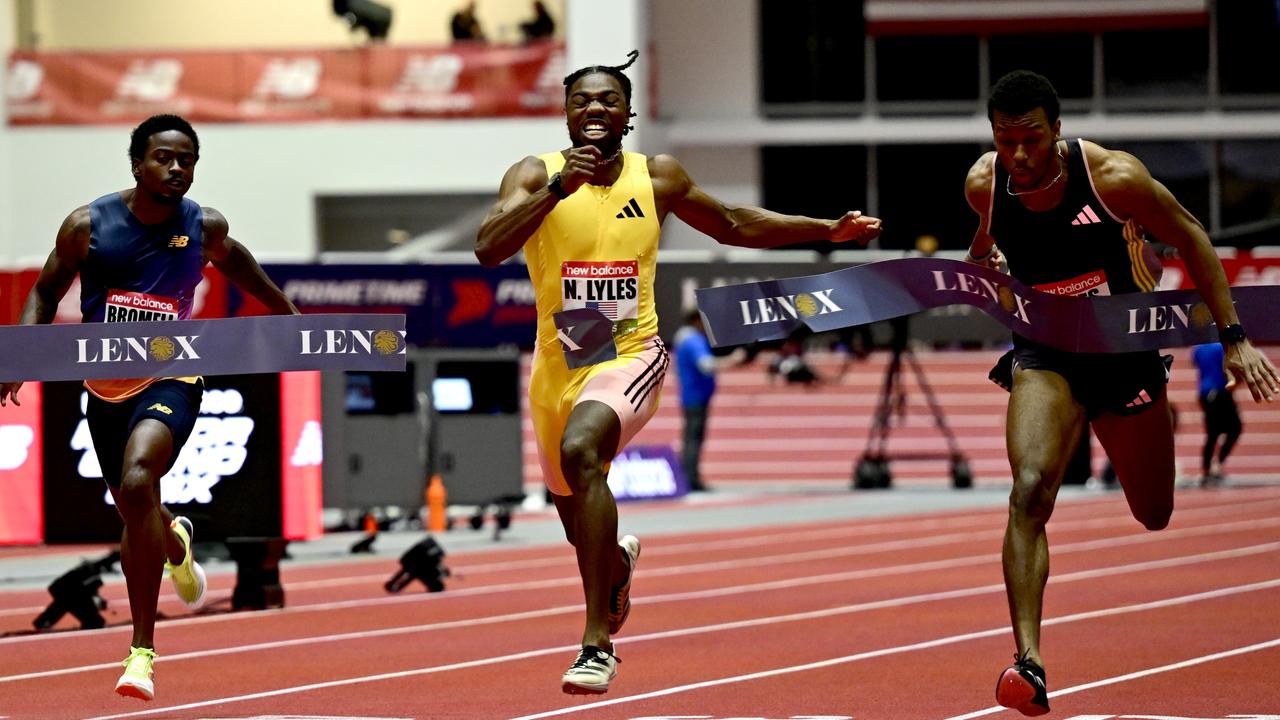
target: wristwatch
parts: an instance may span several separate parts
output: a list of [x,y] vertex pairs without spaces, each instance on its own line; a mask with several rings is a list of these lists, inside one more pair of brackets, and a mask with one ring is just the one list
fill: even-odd
[[561,175],[557,171],[550,179],[547,186],[549,192],[558,198],[564,200],[570,195],[566,192],[561,183]]
[[1246,333],[1242,325],[1238,323],[1234,323],[1226,326],[1221,329],[1219,333],[1219,338],[1221,342],[1226,343],[1237,344],[1244,341],[1247,337]]

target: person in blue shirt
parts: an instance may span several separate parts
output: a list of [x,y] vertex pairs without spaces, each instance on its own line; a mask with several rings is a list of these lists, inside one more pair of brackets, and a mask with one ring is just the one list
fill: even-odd
[[[1242,432],[1242,423],[1231,391],[1234,384],[1229,382],[1224,367],[1224,349],[1220,343],[1211,343],[1196,346],[1193,351],[1193,359],[1199,371],[1199,401],[1204,413],[1206,439],[1202,453],[1202,486],[1220,485],[1223,480],[1222,467]],[[1218,437],[1225,437],[1219,447]]]
[[701,478],[699,466],[702,446],[704,442],[709,408],[716,386],[717,359],[712,352],[700,314],[695,308],[687,313],[684,324],[676,333],[674,342],[683,416],[682,452],[681,463],[691,491],[701,492],[707,489]]

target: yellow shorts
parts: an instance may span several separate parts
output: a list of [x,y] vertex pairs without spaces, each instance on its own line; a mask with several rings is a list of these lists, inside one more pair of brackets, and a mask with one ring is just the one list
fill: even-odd
[[544,480],[548,488],[557,495],[572,495],[561,468],[560,447],[563,433],[569,417],[576,405],[587,400],[599,401],[611,407],[620,419],[621,431],[617,450],[621,451],[656,412],[661,388],[670,359],[664,343],[656,336],[646,341],[640,351],[622,354],[613,360],[574,370],[568,368],[561,352],[553,348],[539,348],[535,351],[529,389],[530,408]]

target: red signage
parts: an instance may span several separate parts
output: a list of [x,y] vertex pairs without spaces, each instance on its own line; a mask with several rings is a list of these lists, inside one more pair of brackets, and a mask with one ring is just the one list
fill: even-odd
[[19,391],[20,406],[10,402],[0,410],[0,488],[3,488],[4,501],[0,503],[0,544],[37,544],[44,540],[42,497],[41,383],[27,383]]
[[399,117],[476,117],[557,115],[563,105],[564,48],[558,42],[514,47],[372,47],[346,50],[218,52],[16,52],[10,57],[7,76],[8,117],[11,125],[135,123],[155,113],[173,112],[195,121],[238,122]]

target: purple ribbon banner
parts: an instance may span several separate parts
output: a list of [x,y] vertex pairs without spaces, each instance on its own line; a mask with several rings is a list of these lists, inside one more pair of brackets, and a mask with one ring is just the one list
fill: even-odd
[[404,371],[406,364],[405,315],[387,314],[311,314],[180,321],[0,326],[0,381],[44,381],[249,374],[312,370]]
[[[1088,353],[1129,352],[1216,342],[1217,328],[1199,293],[1191,289],[1088,297],[1054,295],[1035,290],[998,271],[960,261],[937,258],[908,258],[869,263],[822,274],[695,290],[696,300],[712,345],[723,347],[785,338],[803,325],[818,333],[884,320],[958,303],[975,306],[1021,336],[1061,350]],[[1254,341],[1280,341],[1280,286],[1246,286],[1231,289],[1240,321]]]

